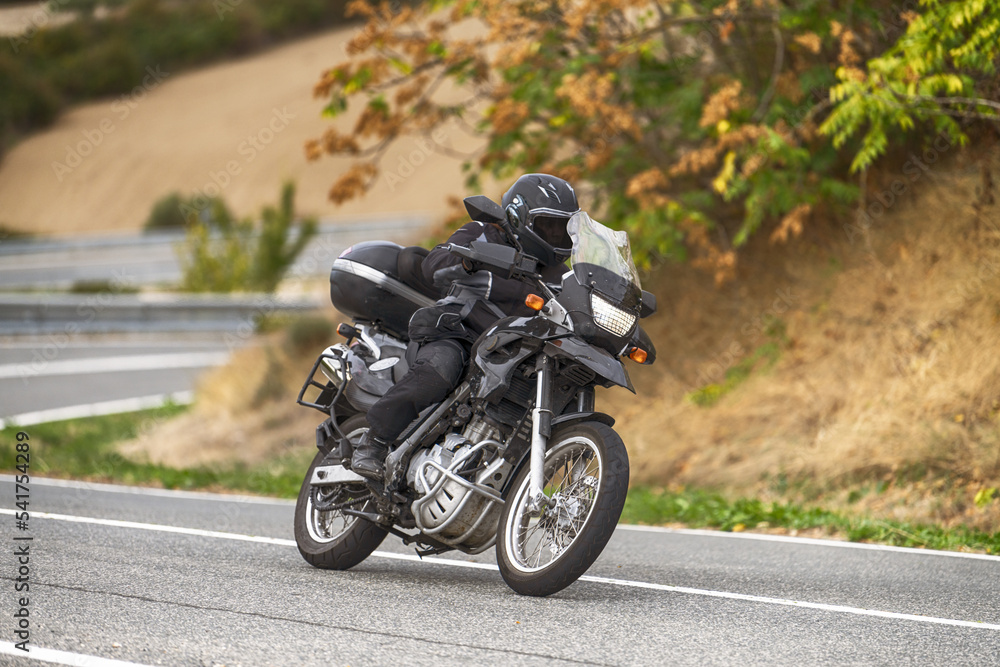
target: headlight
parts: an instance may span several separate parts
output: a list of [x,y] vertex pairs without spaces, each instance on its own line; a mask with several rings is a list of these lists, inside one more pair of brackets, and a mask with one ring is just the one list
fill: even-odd
[[591,307],[595,321],[601,327],[620,337],[626,336],[636,323],[637,315],[618,307],[595,293],[591,293]]

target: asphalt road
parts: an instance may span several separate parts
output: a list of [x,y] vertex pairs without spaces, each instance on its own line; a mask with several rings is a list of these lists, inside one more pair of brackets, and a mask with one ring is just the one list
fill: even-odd
[[[66,664],[101,664],[86,656],[150,665],[538,665],[588,664],[603,665],[997,665],[1000,661],[1000,559],[784,538],[621,527],[587,577],[547,600],[519,597],[506,587],[495,568],[492,551],[473,559],[460,554],[420,560],[391,536],[372,557],[348,572],[319,571],[305,564],[292,543],[292,504],[204,494],[148,492],[83,485],[55,486],[36,479],[30,486],[30,530],[15,531],[11,508],[0,515],[6,527],[2,642],[12,642],[14,536],[30,536],[30,644],[41,656]],[[0,664],[33,664],[0,643]],[[0,484],[5,509],[13,507],[15,490],[8,476]]]
[[198,377],[208,368],[225,362],[231,353],[230,342],[220,333],[209,333],[202,335],[122,335],[82,337],[72,340],[67,337],[12,337],[0,344],[0,419],[14,418],[18,423],[25,424],[83,416],[96,406],[127,406],[131,399],[159,396],[184,396],[194,388]]

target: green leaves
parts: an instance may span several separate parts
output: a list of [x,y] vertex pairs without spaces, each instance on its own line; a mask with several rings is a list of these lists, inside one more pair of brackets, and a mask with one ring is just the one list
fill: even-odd
[[411,65],[403,60],[393,56],[386,58],[390,64],[398,71],[403,74],[407,75],[412,73],[413,69]]
[[984,508],[997,498],[1000,498],[997,488],[993,487],[984,487],[977,492],[974,498],[975,505],[980,508]]
[[[973,117],[997,121],[1000,117],[996,108],[975,103],[986,99],[1000,53],[1000,4],[983,0],[957,2],[933,2],[924,0],[924,11],[911,22],[906,31],[886,52],[868,61],[866,74],[843,66],[836,73],[840,82],[831,89],[831,100],[838,104],[819,130],[838,147],[846,145],[849,140],[860,135],[861,141],[851,165],[852,173],[866,169],[885,153],[890,140],[899,134],[915,133],[922,126],[941,117]],[[947,126],[950,139],[963,144],[968,138],[956,123]]]
[[344,84],[342,89],[344,95],[351,95],[364,89],[368,83],[372,80],[373,74],[371,67],[363,66],[358,69]]
[[334,118],[347,110],[348,105],[347,98],[338,92],[332,94],[331,100],[324,108],[321,115],[325,118]]
[[433,40],[427,47],[427,52],[431,55],[439,57],[443,57],[447,54],[447,50],[443,43],[438,40]]

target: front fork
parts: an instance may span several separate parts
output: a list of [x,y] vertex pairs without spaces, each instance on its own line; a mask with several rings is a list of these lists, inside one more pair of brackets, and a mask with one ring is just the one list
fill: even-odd
[[530,514],[540,514],[550,503],[550,499],[544,494],[544,458],[548,439],[551,434],[552,411],[551,406],[551,397],[552,359],[543,353],[536,362],[536,396],[535,407],[532,411],[532,434],[529,465],[529,488],[527,508]]

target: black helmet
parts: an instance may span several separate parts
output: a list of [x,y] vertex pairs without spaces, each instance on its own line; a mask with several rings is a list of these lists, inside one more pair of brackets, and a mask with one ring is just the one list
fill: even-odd
[[520,177],[503,196],[501,204],[523,247],[525,252],[535,257],[544,265],[555,266],[565,261],[570,255],[572,243],[567,230],[567,222],[572,215],[580,210],[574,189],[567,181],[547,174],[527,174]]

